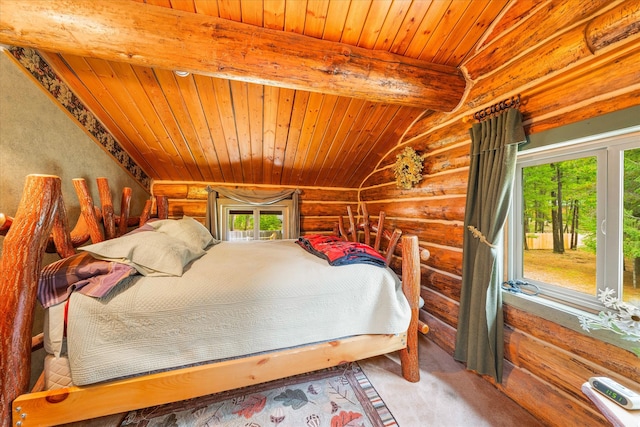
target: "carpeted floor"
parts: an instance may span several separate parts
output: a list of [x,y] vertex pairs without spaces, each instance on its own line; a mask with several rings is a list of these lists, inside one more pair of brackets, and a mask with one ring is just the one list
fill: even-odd
[[532,415],[479,376],[464,369],[463,365],[427,338],[420,336],[419,356],[421,371],[421,380],[417,384],[402,380],[399,361],[395,355],[381,356],[359,362],[359,364],[401,427],[421,427],[425,426],[444,427],[542,427],[542,423],[535,419]]
[[[401,378],[399,362],[396,355],[382,356],[360,361],[360,365],[373,386],[387,406],[399,426],[404,427],[422,427],[426,426],[443,427],[481,427],[485,426],[498,427],[539,427],[543,425],[530,414],[487,382],[478,376],[465,370],[462,364],[454,361],[452,357],[425,337],[420,337],[419,353],[421,370],[421,381],[417,383],[410,383]],[[117,427],[123,418],[122,414],[67,425],[75,427]]]

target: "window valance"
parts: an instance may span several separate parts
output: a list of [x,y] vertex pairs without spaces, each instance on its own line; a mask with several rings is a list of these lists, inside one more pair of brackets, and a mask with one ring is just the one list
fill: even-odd
[[226,187],[215,187],[207,186],[206,189],[208,193],[206,219],[205,225],[210,231],[214,238],[220,238],[222,234],[218,208],[218,199],[220,196],[231,199],[238,202],[255,206],[266,205],[271,205],[286,199],[291,199],[293,204],[293,213],[290,222],[290,236],[296,239],[299,235],[300,231],[299,194],[302,192],[299,189],[277,190],[241,189],[234,189]]

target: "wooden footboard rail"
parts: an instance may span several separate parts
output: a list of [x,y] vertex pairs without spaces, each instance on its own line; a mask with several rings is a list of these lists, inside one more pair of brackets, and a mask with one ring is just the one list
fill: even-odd
[[[406,248],[409,244],[402,236],[402,231],[398,229],[389,230],[385,228],[385,223],[386,215],[384,211],[379,212],[377,223],[372,223],[370,220],[366,202],[362,202],[362,221],[356,222],[351,207],[347,205],[347,211],[349,223],[349,229],[345,228],[343,218],[339,215],[337,224],[333,232],[344,240],[349,240],[355,242],[359,241],[359,233],[363,234],[364,244],[371,245],[371,235],[375,233],[375,240],[372,247],[386,257],[386,265],[390,265],[397,248],[402,251],[402,273],[404,277],[406,271],[412,275],[409,280],[418,282],[418,301],[420,297],[420,261],[426,261],[430,258],[430,253],[427,249],[419,248],[417,239],[413,241],[415,236],[411,236],[411,247]],[[428,333],[429,329],[428,325],[421,320],[417,320],[416,329],[423,334]],[[418,254],[417,258],[413,253],[413,244],[417,247]],[[418,271],[409,271],[417,265]],[[405,248],[408,249],[408,256],[405,256]],[[384,240],[386,243],[385,247],[381,244]]]
[[420,286],[420,250],[416,236],[402,236],[402,282],[412,313],[410,326],[406,333],[395,335],[362,335],[325,343],[312,344],[302,347],[194,367],[82,387],[71,387],[58,390],[28,393],[31,360],[33,309],[36,301],[37,287],[43,255],[52,234],[59,254],[73,252],[73,245],[67,224],[59,177],[49,175],[28,175],[23,195],[15,217],[10,220],[11,226],[4,240],[2,256],[0,260],[0,330],[1,334],[0,369],[2,380],[0,384],[0,418],[3,427],[13,425],[19,427],[55,425],[177,401],[259,383],[400,350],[403,377],[413,382],[419,381],[418,348],[417,341]]

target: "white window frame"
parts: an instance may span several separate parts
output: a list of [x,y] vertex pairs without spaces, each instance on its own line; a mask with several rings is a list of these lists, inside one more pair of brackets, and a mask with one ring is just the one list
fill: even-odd
[[221,240],[228,240],[229,232],[229,216],[233,210],[238,210],[249,211],[253,212],[254,220],[254,227],[253,240],[259,240],[260,224],[259,218],[261,212],[266,212],[270,211],[277,212],[282,212],[283,221],[282,228],[282,239],[289,239],[290,226],[291,216],[293,212],[293,202],[290,200],[285,200],[272,204],[268,204],[258,205],[240,202],[230,199],[224,198],[220,198],[218,203],[221,227]]
[[559,161],[596,156],[598,160],[597,173],[597,223],[601,225],[597,231],[596,280],[596,287],[598,291],[608,287],[616,290],[616,295],[620,296],[622,291],[622,219],[623,211],[620,207],[623,195],[623,151],[640,147],[640,125],[622,130],[601,134],[544,147],[521,151],[517,158],[512,205],[509,217],[508,248],[507,253],[512,255],[507,257],[508,280],[523,280],[536,285],[541,289],[539,295],[555,303],[585,311],[596,312],[603,309],[602,303],[597,300],[597,295],[589,295],[529,279],[523,275],[523,241],[522,168]]

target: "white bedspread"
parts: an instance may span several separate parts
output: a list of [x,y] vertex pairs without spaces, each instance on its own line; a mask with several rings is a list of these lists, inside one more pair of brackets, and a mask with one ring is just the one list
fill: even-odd
[[188,266],[182,277],[135,277],[122,284],[105,299],[97,299],[74,293],[70,299],[67,346],[74,385],[84,385],[114,378],[218,359],[226,358],[362,334],[396,334],[407,330],[410,318],[410,310],[396,275],[388,269],[363,264],[332,267],[326,261],[306,252],[292,241],[264,241],[260,242],[224,242],[209,249],[205,255]]

